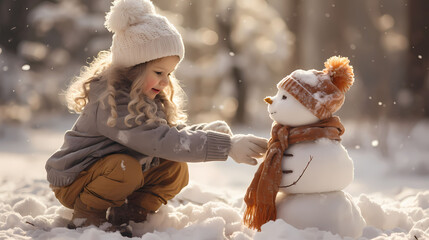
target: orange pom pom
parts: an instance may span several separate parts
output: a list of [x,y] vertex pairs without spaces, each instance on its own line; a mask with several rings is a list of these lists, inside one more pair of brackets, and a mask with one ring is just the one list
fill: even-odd
[[349,88],[353,85],[354,79],[353,67],[349,65],[350,61],[347,57],[336,56],[332,56],[324,63],[325,69],[322,71],[330,75],[333,83],[340,91],[344,93],[349,90]]

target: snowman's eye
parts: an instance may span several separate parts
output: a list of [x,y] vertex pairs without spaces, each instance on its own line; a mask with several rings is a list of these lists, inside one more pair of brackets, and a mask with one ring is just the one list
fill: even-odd
[[284,94],[282,97],[282,100],[286,100],[287,98],[286,94],[285,96]]

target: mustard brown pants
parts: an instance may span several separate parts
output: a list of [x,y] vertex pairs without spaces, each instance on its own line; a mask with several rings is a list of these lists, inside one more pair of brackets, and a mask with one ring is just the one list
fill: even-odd
[[72,209],[77,198],[80,198],[83,203],[90,207],[98,209],[106,209],[121,206],[127,198],[129,204],[133,204],[144,208],[150,211],[156,211],[163,204],[165,204],[176,195],[188,184],[189,176],[187,163],[177,162],[161,159],[159,165],[143,172],[140,163],[134,158],[128,155],[122,154],[113,154],[100,159],[86,170],[81,172],[77,179],[70,185],[54,189],[55,196],[64,206]]

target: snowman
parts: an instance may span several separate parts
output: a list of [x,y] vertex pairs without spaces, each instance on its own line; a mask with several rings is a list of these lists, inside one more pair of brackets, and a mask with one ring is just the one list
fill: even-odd
[[296,70],[277,84],[278,91],[276,95],[265,99],[268,104],[268,111],[273,123],[268,149],[264,160],[259,167],[244,199],[247,205],[246,211],[244,215],[244,223],[250,227],[260,230],[262,225],[270,220],[281,219],[297,228],[303,229],[311,227],[341,235],[355,238],[361,236],[363,228],[366,224],[358,208],[349,194],[343,191],[353,180],[354,172],[353,163],[346,150],[340,141],[340,137],[344,132],[344,128],[338,117],[333,115],[342,105],[344,101],[344,95],[354,82],[353,69],[347,58],[334,56],[326,60],[324,71],[310,70]]

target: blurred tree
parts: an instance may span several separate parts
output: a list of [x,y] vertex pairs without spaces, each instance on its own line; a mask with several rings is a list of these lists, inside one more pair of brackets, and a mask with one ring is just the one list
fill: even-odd
[[290,30],[294,35],[293,39],[293,43],[294,47],[292,48],[291,59],[289,66],[288,72],[292,72],[296,69],[302,68],[302,57],[299,51],[301,48],[301,42],[295,39],[302,39],[301,35],[302,33],[301,28],[300,30],[301,22],[299,22],[304,20],[298,16],[301,11],[302,13],[303,2],[300,0],[290,0],[289,3],[282,7],[286,13],[282,14],[282,17]]
[[29,37],[28,24],[28,16],[31,11],[34,7],[45,0],[2,0],[0,3],[0,46],[9,51],[16,54],[19,43]]
[[[323,62],[329,57],[335,55],[348,56],[355,70],[356,81],[348,96],[345,106],[340,110],[342,115],[348,117],[364,117],[372,119],[388,118],[397,116],[403,117],[406,108],[410,111],[415,111],[415,107],[410,102],[414,95],[403,89],[406,84],[407,59],[406,55],[408,48],[407,31],[409,27],[407,11],[411,11],[415,15],[424,18],[424,13],[409,9],[407,5],[414,1],[400,1],[370,0],[364,1],[352,0],[348,1],[332,0],[319,1],[315,0],[290,0],[286,1],[268,0],[283,9],[282,16],[296,37],[295,44],[296,50],[292,58],[292,67],[307,69],[313,68],[318,69],[323,68]],[[420,29],[424,29],[427,35],[427,20],[419,19]],[[417,58],[418,54],[414,54],[414,61],[422,60]],[[426,67],[419,68],[424,71]],[[416,24],[410,24],[417,27]]]
[[[425,16],[429,2],[422,0],[389,1],[385,0],[323,0],[207,0],[203,1],[187,0],[153,0],[160,13],[167,16],[178,28],[182,35],[186,46],[186,57],[176,75],[182,80],[189,98],[188,110],[191,120],[200,122],[221,119],[239,122],[269,122],[265,113],[264,96],[274,94],[276,90],[275,84],[286,75],[298,68],[322,69],[324,60],[333,55],[347,55],[355,68],[356,81],[340,114],[345,117],[365,117],[383,120],[392,117],[401,118],[405,115],[413,117],[428,116],[428,20]],[[101,50],[108,49],[111,43],[111,35],[103,28],[104,15],[111,5],[110,1],[58,0],[1,0],[0,5],[0,98],[3,105],[11,101],[21,105],[31,105],[34,112],[44,109],[56,109],[61,107],[58,93],[90,58]],[[29,70],[22,70],[23,65],[32,66]]]
[[68,1],[64,0],[49,1],[37,0],[1,0],[0,5],[0,99],[0,118],[17,120],[25,122],[37,113],[54,110],[65,110],[62,104],[61,91],[89,57],[96,55],[99,50],[106,49],[110,46],[110,38],[103,26],[104,14],[109,5],[106,5],[104,0],[91,1],[73,0]]
[[[240,69],[236,61],[236,58],[234,58],[231,63],[231,71],[232,77],[236,91],[236,97],[238,104],[235,114],[234,122],[239,123],[244,123],[246,115],[246,103],[247,88],[250,87],[245,85],[247,85],[243,74],[242,69]],[[233,0],[227,8],[228,10],[223,13],[223,18],[217,18],[218,31],[220,39],[225,40],[220,42],[225,45],[221,47],[226,48],[229,53],[234,54],[237,52],[234,42],[230,36],[233,34],[233,30],[232,19],[234,15],[237,10],[237,4]]]
[[286,75],[287,62],[290,56],[290,33],[277,11],[264,0],[218,0],[196,1],[178,1],[173,4],[169,1],[158,0],[154,3],[161,8],[164,14],[178,26],[183,36],[186,49],[186,57],[177,74],[186,86],[185,90],[189,96],[189,112],[192,120],[202,122],[217,119],[222,119],[237,123],[254,122],[262,119],[266,120],[265,110],[260,111],[266,107],[262,99],[269,94],[274,94],[277,82]]
[[403,110],[417,117],[422,116],[429,117],[429,19],[428,15],[429,11],[429,1],[423,0],[411,0],[409,3],[408,13],[409,19],[409,40],[408,63],[408,70],[405,88],[408,88],[413,98],[412,107],[414,108],[404,109]]

